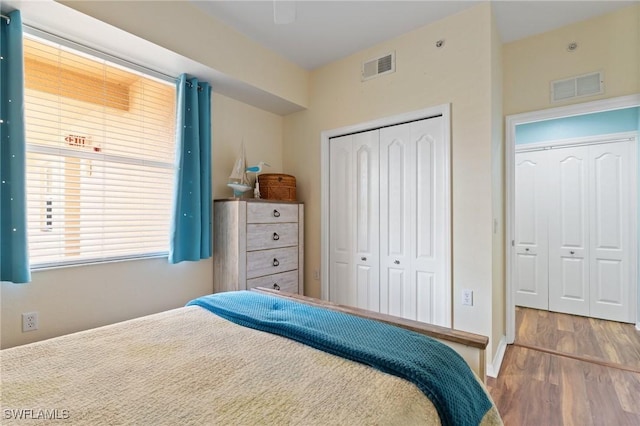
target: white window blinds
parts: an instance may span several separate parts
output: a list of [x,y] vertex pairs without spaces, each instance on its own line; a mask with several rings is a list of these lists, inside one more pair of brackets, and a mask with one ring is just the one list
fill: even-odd
[[25,74],[25,115],[27,142],[27,191],[30,263],[33,268],[162,255],[168,252],[174,169],[175,85],[66,47],[25,35],[24,46]]

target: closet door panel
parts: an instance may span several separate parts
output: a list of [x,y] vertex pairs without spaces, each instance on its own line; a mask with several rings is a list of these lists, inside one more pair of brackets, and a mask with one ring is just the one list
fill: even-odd
[[383,228],[385,231],[384,238],[386,250],[384,254],[388,257],[406,257],[408,249],[407,241],[409,226],[409,211],[407,199],[410,194],[407,181],[409,157],[409,148],[406,140],[394,138],[384,147],[385,169],[382,175],[383,180],[384,200],[383,213],[384,224]]
[[352,181],[353,169],[353,162],[352,135],[330,139],[330,231],[330,249],[329,260],[330,264],[329,297],[330,301],[341,304],[352,305],[356,302],[355,297],[355,276],[353,272],[353,256],[352,227],[353,217],[352,213],[353,197]]
[[588,244],[589,238],[588,191],[589,147],[573,147],[567,148],[555,149],[548,153],[550,169],[549,174],[552,184],[549,188],[548,197],[549,225],[549,310],[581,315],[589,315],[589,259]]
[[410,249],[412,178],[413,174],[411,156],[411,128],[410,123],[386,128],[380,129],[380,246],[381,292],[385,294],[381,299],[381,312],[402,316],[403,308],[403,294],[405,287],[409,285],[410,275]]
[[[442,299],[437,299],[435,295],[435,275],[430,273],[418,271],[416,273],[416,292],[417,296],[416,303],[416,320],[419,321],[429,323],[436,323],[435,313],[437,309],[437,305],[441,305],[447,302]],[[440,300],[440,302],[436,304],[436,300]]]
[[630,206],[630,188],[629,164],[630,158],[628,141],[601,145],[590,146],[590,159],[593,172],[590,181],[591,186],[590,221],[592,238],[590,248],[592,252],[591,273],[591,316],[605,319],[621,321],[634,321],[631,317],[630,265],[629,246],[630,220],[629,216]]
[[516,196],[515,205],[516,215],[514,252],[515,250],[516,286],[515,301],[517,305],[527,307],[539,309],[549,309],[548,257],[547,210],[546,200],[548,164],[545,152],[540,151],[516,153],[515,180]]
[[380,312],[394,316],[403,317],[403,291],[405,286],[408,281],[406,272],[404,269],[394,268],[387,268],[384,272],[384,279],[381,280]]
[[352,147],[354,163],[352,180],[354,189],[354,214],[355,225],[351,229],[354,244],[353,263],[355,265],[356,293],[354,306],[368,310],[379,311],[380,306],[379,283],[379,144],[379,132],[375,130],[354,135]]
[[407,272],[403,270],[389,269],[388,285],[385,289],[385,294],[383,298],[385,308],[381,312],[409,319],[430,323],[434,323],[435,319],[434,278],[433,274],[421,272],[416,272],[412,278],[406,279]]
[[356,277],[355,290],[356,290],[355,303],[351,306],[374,311],[379,311],[379,287],[377,278],[379,272],[378,268],[360,264],[361,265],[356,265],[356,269],[355,273]]
[[416,153],[414,157],[416,173],[416,186],[414,194],[415,200],[415,213],[414,220],[416,232],[412,234],[414,237],[415,254],[416,258],[428,262],[432,262],[436,259],[435,246],[435,223],[436,219],[435,214],[435,190],[434,186],[436,179],[434,175],[436,170],[435,162],[435,141],[431,135],[422,134],[416,142]]
[[330,260],[329,299],[334,302],[376,311],[379,310],[379,141],[379,132],[377,130],[330,139]]
[[444,212],[446,211],[445,163],[443,121],[442,116],[411,123],[411,131],[412,149],[411,158],[414,163],[414,186],[411,199],[411,226],[413,230],[410,234],[411,242],[411,261],[413,277],[416,287],[416,295],[415,319],[444,326],[450,326],[450,312],[451,289],[447,287],[446,269],[445,224]]
[[[380,168],[381,184],[380,188],[381,258],[381,288],[385,291],[400,292],[385,298],[391,305],[386,308],[381,307],[404,317],[450,327],[451,289],[446,276],[447,252],[445,245],[446,177],[443,121],[442,116],[380,129]],[[404,271],[401,275],[394,271]],[[392,276],[396,283],[392,285]]]

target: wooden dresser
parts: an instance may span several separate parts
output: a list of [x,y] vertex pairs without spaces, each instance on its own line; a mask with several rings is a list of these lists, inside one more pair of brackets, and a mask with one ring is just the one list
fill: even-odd
[[213,228],[214,292],[251,289],[257,287],[266,287],[303,295],[304,207],[302,203],[246,199],[214,200],[213,216]]

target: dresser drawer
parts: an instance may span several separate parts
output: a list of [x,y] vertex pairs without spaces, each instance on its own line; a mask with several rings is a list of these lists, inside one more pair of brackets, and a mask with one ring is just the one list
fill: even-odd
[[254,203],[247,203],[247,223],[271,223],[294,222],[298,222],[298,204],[292,204],[260,203],[256,202]]
[[251,224],[247,225],[247,250],[250,251],[268,249],[281,247],[294,246],[298,244],[298,223],[283,223],[281,224]]
[[298,269],[298,246],[294,247],[258,251],[247,252],[247,278],[254,278],[277,273],[294,270]]
[[247,280],[247,289],[262,287],[272,289],[279,289],[279,290],[291,293],[298,293],[298,270],[286,272]]

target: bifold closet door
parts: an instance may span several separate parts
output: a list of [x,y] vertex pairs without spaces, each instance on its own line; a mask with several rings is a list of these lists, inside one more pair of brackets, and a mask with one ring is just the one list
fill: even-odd
[[632,238],[630,226],[631,222],[636,220],[634,194],[637,190],[635,173],[631,173],[631,164],[637,160],[631,149],[632,145],[628,141],[590,146],[591,173],[589,177],[590,197],[589,203],[590,221],[590,249],[591,253],[590,272],[590,312],[592,317],[629,322],[635,322],[633,304],[636,303],[632,286],[637,286],[631,257],[632,245],[637,243],[637,238]]
[[515,214],[516,218],[515,229],[515,305],[533,308],[547,310],[549,301],[547,219],[547,207],[546,194],[549,190],[547,155],[546,151],[516,152],[515,171]]
[[630,145],[627,141],[578,147],[555,149],[549,153],[550,177],[555,184],[550,188],[549,209],[549,310],[611,320],[633,322],[632,305],[631,259],[630,254],[631,245],[630,222],[636,218],[631,213],[631,193],[634,187],[630,173]]
[[366,132],[334,138],[330,142],[330,264],[329,299],[334,302],[379,312],[379,131],[375,130]]
[[549,310],[559,312],[588,316],[590,311],[590,277],[589,222],[590,218],[589,209],[590,188],[589,181],[589,145],[580,147],[563,148],[544,151],[548,164],[549,184],[546,190],[548,208],[549,262]]
[[637,239],[634,223],[637,219],[636,210],[636,156],[635,141],[560,147],[538,151],[516,153],[516,238],[515,243],[516,291],[516,305],[611,320],[629,322],[635,322],[635,246]]
[[443,117],[437,117],[380,129],[380,304],[381,312],[402,317],[446,326],[450,325],[450,289],[446,289],[445,267],[446,263],[445,242],[445,167]]

